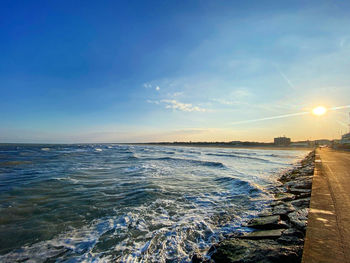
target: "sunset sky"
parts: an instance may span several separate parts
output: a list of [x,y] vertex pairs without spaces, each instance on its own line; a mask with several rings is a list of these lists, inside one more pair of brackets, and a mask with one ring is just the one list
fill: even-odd
[[273,137],[285,135],[295,140],[329,138],[339,138],[347,129],[349,108],[330,110],[323,116],[308,114],[268,119],[272,117],[310,111],[321,104],[327,108],[350,105],[350,1],[168,1],[11,1],[0,2],[0,142],[48,142],[53,143],[98,142],[193,141],[226,141],[239,140],[272,141]]

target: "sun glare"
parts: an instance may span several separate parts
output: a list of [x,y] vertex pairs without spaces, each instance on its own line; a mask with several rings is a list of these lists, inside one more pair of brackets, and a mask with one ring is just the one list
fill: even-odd
[[317,106],[319,107],[314,108],[312,111],[313,114],[319,116],[320,116],[326,113],[327,109],[326,108],[322,106]]

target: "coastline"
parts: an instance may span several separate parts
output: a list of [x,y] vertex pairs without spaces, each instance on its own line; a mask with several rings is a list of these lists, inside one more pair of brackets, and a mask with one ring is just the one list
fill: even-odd
[[174,144],[168,143],[170,144],[150,143],[125,143],[125,145],[130,145],[155,146],[159,146],[170,147],[168,146],[175,147],[188,147],[209,148],[225,148],[232,149],[230,148],[237,149],[248,149],[269,150],[303,150],[301,151],[310,150],[310,151],[314,150],[314,147],[302,147],[282,146],[248,146],[240,145],[234,146],[236,145],[216,144]]
[[306,231],[311,193],[312,182],[315,164],[315,152],[313,149],[304,159],[299,162],[291,169],[282,174],[279,180],[280,184],[271,190],[274,195],[274,201],[261,213],[257,217],[250,220],[247,224],[241,226],[250,228],[252,232],[243,234],[239,233],[233,233],[224,240],[212,246],[205,255],[197,253],[192,256],[192,262],[195,263],[199,262],[206,263],[214,262],[218,263],[223,262],[239,262],[243,263],[264,262],[301,262]]

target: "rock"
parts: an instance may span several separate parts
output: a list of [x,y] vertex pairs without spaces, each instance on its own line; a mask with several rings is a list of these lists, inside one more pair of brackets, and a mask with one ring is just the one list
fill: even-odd
[[285,230],[280,238],[277,239],[277,242],[286,245],[290,244],[295,245],[302,245],[304,242],[304,234],[300,231],[294,228],[288,228],[290,229]]
[[209,263],[213,261],[211,260],[206,260],[200,253],[196,253],[192,256],[191,261],[193,263]]
[[284,185],[290,188],[305,189],[311,189],[312,185],[312,177],[308,176],[301,176],[303,177],[299,177],[297,180],[288,182]]
[[191,261],[193,263],[200,263],[204,261],[202,257],[202,255],[196,253],[196,254],[193,255]]
[[308,197],[307,198],[303,198],[291,201],[290,203],[296,208],[298,209],[303,208],[308,208],[310,203],[310,199],[312,198]]
[[[231,238],[212,246],[208,252],[208,256],[217,263],[224,262],[232,263],[279,262],[289,263],[293,262],[301,262],[302,251],[307,223],[308,208],[310,201],[315,154],[312,151],[298,166],[281,176],[279,180],[281,184],[270,191],[275,194],[275,200],[256,218],[249,221],[246,226],[260,230],[245,234],[239,233],[230,236]],[[199,255],[192,256],[192,262],[210,262],[205,260]]]
[[278,238],[282,235],[283,231],[283,229],[275,229],[271,230],[267,230],[257,231],[251,232],[239,237],[239,238],[248,239],[274,239]]
[[272,210],[273,209],[270,208],[266,209],[257,215],[260,217],[264,217],[271,216],[274,214],[272,214]]
[[306,195],[311,196],[311,190],[309,189],[301,189],[292,187],[288,189],[288,193],[289,192],[296,195],[301,195],[305,196]]
[[314,171],[314,166],[312,165],[313,166],[309,165],[311,166],[307,165],[309,166],[303,167],[304,168],[300,169],[300,173],[307,175],[313,175]]
[[288,229],[283,232],[283,236],[294,236],[299,238],[303,240],[304,238],[304,233],[301,231],[295,228],[290,228]]
[[289,193],[279,193],[275,194],[275,197],[277,201],[290,201],[294,200],[294,196],[295,197],[293,194]]
[[280,244],[273,240],[248,240],[235,239],[231,240],[228,240],[221,243],[216,246],[213,253],[211,257],[216,263],[252,263],[261,262],[265,263],[270,262],[286,262],[284,263],[300,262],[302,254],[302,246],[284,246]]
[[284,204],[277,206],[273,207],[272,212],[275,215],[282,215],[295,211],[295,209],[292,205],[288,203],[284,203]]
[[282,235],[281,237],[277,239],[277,242],[281,244],[286,245],[292,244],[293,245],[300,245],[304,244],[304,239],[296,237],[297,236],[292,236]]
[[303,231],[307,230],[306,229],[307,224],[308,214],[309,209],[308,208],[304,208],[299,210],[298,210],[289,214],[288,215],[290,222],[299,229]]
[[284,222],[280,220],[280,216],[278,215],[274,215],[272,216],[258,217],[253,219],[248,222],[247,226],[251,228],[260,229],[264,229],[268,230],[275,229],[283,229],[288,228],[288,225]]
[[270,206],[275,207],[273,206],[283,205],[284,203],[284,202],[280,200],[276,200],[276,201],[271,202]]

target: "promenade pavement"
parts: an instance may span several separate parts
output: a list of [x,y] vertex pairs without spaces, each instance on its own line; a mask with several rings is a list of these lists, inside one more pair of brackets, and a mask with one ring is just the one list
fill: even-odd
[[315,262],[320,263],[325,262],[350,263],[350,152],[337,151],[327,148],[318,148],[316,152],[315,170],[313,180],[309,215],[303,254],[302,263],[308,263]]

